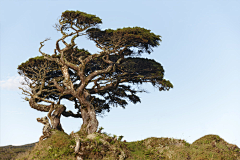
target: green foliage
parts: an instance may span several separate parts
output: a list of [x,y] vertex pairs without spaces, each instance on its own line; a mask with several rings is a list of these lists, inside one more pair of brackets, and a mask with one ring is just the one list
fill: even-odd
[[110,143],[110,144],[114,144],[115,142],[113,139]]
[[136,83],[141,84],[146,82],[150,82],[150,83],[161,91],[164,90],[168,90],[172,88],[173,88],[173,86],[170,81],[164,79],[164,70],[161,64],[152,59],[142,58],[134,58],[128,57],[130,58],[126,58],[121,65],[119,65],[117,72],[121,78],[124,78],[128,80],[128,82],[135,84]]
[[103,31],[97,28],[92,28],[87,31],[89,39],[96,41],[98,42],[96,43],[103,45],[107,47],[115,45],[113,44],[115,43],[119,43],[120,41],[124,41],[124,43],[121,47],[127,47],[124,52],[120,54],[127,55],[131,55],[135,53],[132,47],[133,47],[138,50],[137,52],[139,55],[144,52],[146,52],[150,54],[152,52],[152,48],[157,46],[160,45],[161,40],[161,36],[157,35],[156,35],[149,30],[139,27],[128,27],[126,28],[120,28],[116,30],[109,29],[103,30]]
[[119,136],[118,141],[121,141],[124,136],[120,135],[122,136]]
[[102,20],[98,17],[94,15],[85,13],[86,12],[76,11],[72,11],[66,10],[66,11],[62,13],[61,19],[59,21],[60,24],[64,26],[64,30],[66,30],[74,25],[79,29],[85,29],[102,23]]
[[101,131],[105,128],[101,127],[100,127],[97,132],[100,133],[101,133]]

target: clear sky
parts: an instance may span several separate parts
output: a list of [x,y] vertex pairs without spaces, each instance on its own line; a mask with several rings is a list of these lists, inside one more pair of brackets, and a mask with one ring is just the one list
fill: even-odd
[[[65,10],[77,10],[99,16],[103,22],[100,28],[116,28],[140,26],[152,30],[155,34],[162,35],[162,44],[150,55],[145,54],[142,56],[154,59],[162,64],[165,70],[165,77],[173,83],[174,88],[167,92],[160,92],[149,85],[142,86],[150,92],[139,94],[142,102],[138,104],[129,104],[126,109],[114,108],[102,118],[98,117],[99,125],[103,127],[105,132],[118,135],[123,135],[125,140],[134,141],[152,137],[165,137],[183,139],[190,143],[207,134],[216,134],[230,143],[240,145],[240,51],[240,0],[202,0],[196,1],[188,0],[130,0],[113,1],[107,0],[69,1],[53,0],[0,0],[0,34],[1,76],[0,84],[1,88],[0,102],[1,100],[0,146],[9,145],[21,145],[38,141],[42,133],[43,124],[37,122],[35,118],[46,116],[46,113],[31,109],[28,103],[23,100],[23,96],[18,88],[21,79],[17,73],[17,66],[31,57],[40,56],[38,49],[41,41],[51,36],[51,41],[46,42],[43,51],[52,55],[56,40],[62,36],[52,27],[60,16]],[[82,123],[82,119],[66,118],[61,119],[64,130],[68,133],[79,130]],[[82,36],[77,42],[79,48],[84,48],[95,54],[97,50],[93,43]],[[68,103],[67,107],[71,109],[73,105]]]

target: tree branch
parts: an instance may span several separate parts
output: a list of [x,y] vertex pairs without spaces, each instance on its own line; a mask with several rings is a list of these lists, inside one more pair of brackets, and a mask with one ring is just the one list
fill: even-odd
[[81,114],[79,113],[75,114],[71,111],[64,111],[62,114],[63,116],[68,117],[81,118],[82,118]]

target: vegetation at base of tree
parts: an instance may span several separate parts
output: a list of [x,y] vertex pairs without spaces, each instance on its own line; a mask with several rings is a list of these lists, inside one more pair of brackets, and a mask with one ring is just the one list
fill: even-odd
[[[200,138],[191,144],[184,140],[171,138],[159,138],[153,137],[142,140],[132,142],[128,142],[121,140],[113,139],[117,136],[110,136],[110,134],[105,133],[93,133],[95,136],[91,139],[87,138],[87,135],[81,135],[80,131],[78,133],[83,140],[82,145],[86,148],[84,159],[93,159],[97,160],[102,159],[114,160],[118,159],[123,151],[126,160],[163,160],[161,159],[170,160],[222,160],[235,160],[240,159],[240,149],[238,146],[228,143],[217,135],[207,135]],[[56,131],[56,133],[51,137],[41,142],[40,145],[38,142],[32,149],[18,155],[17,159],[21,160],[28,159],[50,159],[48,160],[57,159],[75,159],[76,153],[75,155],[74,150],[69,147],[76,144],[73,138],[65,133],[64,132]],[[1,158],[3,159],[3,154],[1,154]],[[15,155],[18,153],[14,153]]]

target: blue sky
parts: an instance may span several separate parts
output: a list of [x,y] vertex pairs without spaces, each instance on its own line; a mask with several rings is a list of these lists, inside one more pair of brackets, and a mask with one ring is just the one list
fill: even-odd
[[[152,137],[165,137],[183,139],[190,143],[207,134],[217,134],[228,142],[240,146],[240,82],[240,29],[240,2],[236,0],[225,1],[221,0],[199,1],[134,0],[130,1],[125,0],[117,1],[104,0],[74,1],[49,1],[41,1],[37,0],[31,1],[8,1],[0,0],[0,53],[1,77],[0,82],[1,92],[0,99],[1,105],[0,138],[0,146],[9,145],[19,145],[36,142],[42,134],[43,125],[37,122],[35,118],[46,116],[46,113],[33,110],[22,98],[21,92],[18,88],[21,78],[17,73],[17,66],[29,58],[41,55],[38,51],[41,41],[51,36],[51,41],[46,42],[43,51],[52,54],[55,46],[55,42],[61,35],[52,27],[57,21],[63,11],[68,10],[77,10],[96,15],[104,21],[100,28],[116,28],[140,26],[152,30],[155,34],[162,35],[162,44],[150,55],[145,54],[142,56],[154,59],[162,64],[165,70],[165,77],[173,83],[174,88],[167,92],[160,92],[149,85],[142,86],[150,92],[139,94],[142,102],[138,104],[129,104],[126,109],[114,108],[103,118],[99,117],[99,126],[103,127],[105,132],[118,135],[123,135],[127,141],[134,141]],[[64,130],[68,133],[72,131],[78,131],[82,123],[82,119],[66,118],[61,119]],[[92,42],[81,36],[77,41],[79,48],[84,48],[95,54],[97,50],[93,42]],[[73,108],[71,103],[66,103],[69,109]]]

